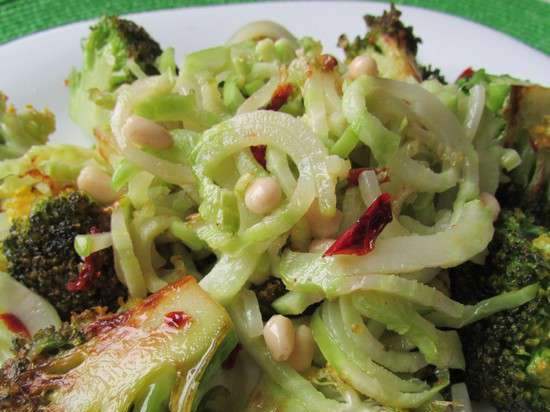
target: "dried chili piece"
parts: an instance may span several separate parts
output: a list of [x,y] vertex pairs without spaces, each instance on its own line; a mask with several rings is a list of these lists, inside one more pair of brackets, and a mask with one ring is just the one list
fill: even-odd
[[370,205],[360,218],[337,239],[324,254],[323,257],[342,254],[353,255],[364,255],[372,251],[375,245],[375,241],[386,225],[392,221],[391,198],[388,193],[383,193]]
[[294,89],[293,85],[289,83],[283,83],[278,85],[275,91],[272,96],[270,103],[266,106],[266,110],[270,110],[275,111],[279,110],[289,99],[293,93]]
[[265,168],[266,166],[266,145],[258,145],[256,146],[251,146],[250,149],[256,161]]

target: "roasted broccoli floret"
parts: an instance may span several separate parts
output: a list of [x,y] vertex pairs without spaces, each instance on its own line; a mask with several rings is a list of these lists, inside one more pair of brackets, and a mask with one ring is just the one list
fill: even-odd
[[83,42],[83,64],[81,69],[72,71],[67,81],[70,93],[69,108],[71,119],[91,135],[95,128],[103,126],[109,122],[109,110],[114,103],[114,97],[110,94],[124,83],[132,83],[140,73],[147,75],[159,73],[154,63],[162,52],[160,47],[143,28],[130,21],[116,17],[104,17],[96,25],[91,27],[90,36]]
[[72,191],[39,202],[33,209],[28,218],[19,219],[15,221],[3,243],[3,251],[8,263],[8,271],[10,275],[49,301],[58,311],[62,319],[68,319],[72,312],[80,312],[90,307],[105,306],[112,310],[118,307],[120,298],[124,298],[127,292],[116,276],[114,268],[112,250],[106,249],[93,254],[83,263],[74,249],[74,240],[77,234],[86,234],[92,231],[101,232],[110,230],[110,215],[81,192]]
[[548,227],[550,226],[550,88],[533,85],[512,85],[510,91],[504,111],[504,116],[507,121],[507,126],[504,137],[504,142],[506,146],[512,147],[518,151],[522,160],[521,164],[510,174],[511,180],[510,184],[503,186],[499,194],[499,200],[509,207],[518,206],[533,213],[538,222]]
[[338,46],[344,50],[348,64],[356,56],[367,54],[376,61],[379,73],[383,77],[400,80],[414,79],[420,81],[423,75],[415,59],[420,39],[414,35],[412,27],[404,25],[400,19],[401,13],[392,3],[390,11],[386,11],[380,16],[365,15],[364,19],[369,30],[365,36],[358,36],[351,42],[345,34],[341,35],[338,41]]
[[52,112],[47,109],[41,112],[31,106],[27,106],[24,111],[18,113],[14,107],[7,104],[7,97],[0,91],[0,159],[15,158],[23,155],[31,146],[45,144],[50,134],[54,132],[55,128],[55,118]]
[[46,411],[67,412],[71,411],[154,412],[182,410],[194,410],[193,403],[199,400],[204,390],[200,384],[210,376],[209,365],[221,362],[237,343],[229,316],[225,310],[201,289],[193,278],[185,277],[143,300],[128,310],[115,314],[104,314],[99,310],[89,311],[72,319],[57,331],[52,328],[38,332],[32,339],[18,341],[17,356],[7,361],[0,370],[0,410],[13,412]]
[[496,225],[495,235],[489,247],[489,252],[485,265],[465,264],[453,271],[452,286],[454,297],[463,302],[472,303],[503,292],[510,291],[538,282],[540,287],[537,297],[523,306],[495,314],[460,331],[466,359],[466,381],[471,394],[476,399],[489,399],[500,411],[519,412],[541,412],[550,410],[550,333],[550,229],[536,224],[534,218],[518,209],[504,211]]

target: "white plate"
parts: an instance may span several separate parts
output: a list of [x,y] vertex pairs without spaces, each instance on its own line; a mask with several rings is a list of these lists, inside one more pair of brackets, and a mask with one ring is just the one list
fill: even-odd
[[[269,19],[282,23],[298,36],[310,35],[323,41],[327,52],[342,56],[336,45],[337,37],[343,32],[351,37],[366,32],[362,16],[367,13],[378,14],[388,7],[384,4],[365,2],[311,2],[293,3],[279,2],[277,3],[243,4],[158,11],[131,15],[131,19],[144,26],[163,47],[174,46],[180,62],[182,56],[191,51],[223,43],[238,27],[252,20]],[[415,33],[423,39],[419,52],[419,60],[441,68],[450,81],[466,67],[484,68],[493,73],[505,73],[545,84],[550,84],[550,59],[542,53],[504,34],[466,20],[419,8],[400,6],[403,13],[403,20],[415,28]],[[84,144],[88,141],[76,126],[71,123],[67,111],[67,92],[64,86],[64,80],[72,67],[81,65],[80,39],[86,36],[91,22],[85,22],[65,26],[40,33],[0,46],[0,87],[18,107],[30,102],[39,108],[50,107],[57,114],[57,129],[53,140]]]
[[[344,31],[349,37],[366,32],[362,16],[367,13],[378,14],[387,8],[387,4],[366,2],[279,2],[275,3],[245,4],[187,8],[141,13],[129,17],[145,27],[163,47],[174,46],[180,62],[182,56],[191,51],[223,43],[238,27],[253,20],[272,19],[285,25],[298,36],[310,35],[322,40],[328,52],[341,56],[341,52],[336,46],[337,37]],[[419,60],[441,68],[448,79],[452,80],[465,68],[469,66],[486,68],[490,72],[511,74],[515,76],[550,85],[550,59],[545,55],[506,35],[466,20],[419,8],[400,6],[403,13],[403,20],[414,27],[415,33],[424,40],[419,49]],[[0,90],[4,91],[18,107],[30,102],[39,108],[50,107],[57,116],[57,130],[53,137],[54,141],[60,141],[84,144],[87,140],[76,126],[69,119],[67,109],[67,92],[63,82],[71,68],[81,64],[80,40],[86,36],[91,22],[84,22],[60,27],[23,38],[0,46]]]

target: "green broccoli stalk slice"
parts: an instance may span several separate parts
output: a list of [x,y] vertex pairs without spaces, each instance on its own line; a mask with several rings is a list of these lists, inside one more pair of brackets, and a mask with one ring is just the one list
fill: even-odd
[[151,38],[143,28],[130,21],[116,17],[104,17],[96,25],[91,27],[90,36],[83,42],[83,64],[80,70],[75,69],[71,72],[67,81],[70,99],[69,104],[69,112],[73,121],[91,136],[96,128],[108,124],[110,111],[108,108],[112,99],[108,98],[109,93],[115,91],[120,85],[133,82],[138,76],[157,74],[156,59],[163,53],[157,42]]
[[155,375],[153,382],[146,387],[136,398],[136,400],[131,412],[145,412],[168,411],[171,392],[177,381],[177,369],[172,365],[164,365]]
[[87,287],[75,288],[70,286],[81,280],[83,265],[81,258],[73,248],[76,235],[89,233],[93,230],[101,232],[110,231],[110,215],[85,195],[74,191],[40,201],[33,209],[27,218],[16,219],[1,247],[8,262],[8,272],[12,277],[48,300],[58,311],[62,319],[67,320],[73,312],[80,312],[91,307],[105,306],[112,310],[118,309],[120,298],[125,298],[127,294],[126,288],[120,282],[116,276],[113,261],[112,249],[108,248],[92,254],[95,264]]
[[235,332],[231,331],[221,343],[215,355],[211,359],[208,365],[204,371],[201,380],[192,408],[193,412],[204,412],[208,410],[204,405],[208,405],[212,401],[213,389],[217,388],[214,384],[216,375],[224,365],[224,361],[232,359],[230,357],[233,351],[237,349],[238,338]]
[[0,159],[15,158],[21,156],[33,145],[41,145],[46,143],[49,135],[55,131],[55,118],[52,112],[46,109],[42,112],[37,110],[31,106],[27,106],[24,111],[18,113],[14,107],[7,104],[7,97],[0,91]]
[[59,330],[47,329],[19,346],[18,355],[6,363],[0,371],[0,410],[18,411],[45,410],[90,412],[95,411],[130,412],[191,411],[200,391],[201,382],[209,378],[208,365],[218,365],[224,356],[233,349],[235,342],[232,323],[225,309],[204,292],[192,277],[185,277],[153,294],[126,311],[108,315],[97,311],[89,311],[73,319]]
[[504,210],[496,224],[496,230],[494,238],[489,246],[489,253],[484,266],[479,266],[469,263],[453,270],[452,277],[453,296],[461,301],[472,302],[497,294],[518,289],[536,282],[540,285],[538,295],[525,305],[495,314],[460,331],[466,360],[466,380],[470,393],[474,399],[488,399],[502,412],[523,411],[540,412],[550,410],[550,400],[548,396],[548,356],[550,348],[550,306],[548,298],[550,294],[550,255],[545,252],[550,243],[550,229],[535,223],[534,217],[520,210]]

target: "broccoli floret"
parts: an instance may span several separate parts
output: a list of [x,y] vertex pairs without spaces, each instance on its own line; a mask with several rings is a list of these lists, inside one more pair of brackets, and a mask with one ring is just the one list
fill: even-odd
[[57,331],[52,328],[37,332],[31,340],[19,340],[17,356],[7,361],[0,369],[0,410],[13,412],[46,411],[111,411],[115,412],[168,411],[170,405],[179,405],[180,410],[196,410],[192,406],[204,391],[200,384],[212,374],[209,365],[221,363],[227,354],[233,350],[236,340],[230,318],[225,309],[204,292],[193,278],[185,277],[141,301],[131,308],[116,314],[107,314],[99,310],[92,310],[73,318]]
[[[34,207],[28,218],[19,219],[15,221],[3,243],[3,250],[8,263],[8,271],[14,278],[45,298],[57,309],[62,319],[68,319],[72,312],[80,312],[93,306],[105,306],[113,310],[118,307],[119,298],[124,298],[127,292],[116,276],[114,268],[112,250],[106,249],[91,255],[92,261],[83,263],[73,247],[75,235],[90,233],[91,229],[101,232],[110,230],[110,216],[85,195],[79,192],[72,191],[40,202]],[[85,264],[92,266],[86,286],[78,287],[77,282],[80,278]]]
[[27,106],[25,111],[18,113],[14,107],[7,104],[7,97],[0,91],[0,159],[15,158],[21,156],[33,145],[41,145],[46,143],[49,135],[55,131],[55,118],[52,112],[47,109],[41,112],[31,106]]
[[69,109],[71,118],[88,133],[92,134],[95,128],[106,125],[109,120],[110,107],[114,102],[114,98],[109,98],[110,93],[117,89],[120,85],[133,82],[136,78],[136,73],[142,72],[146,75],[158,74],[155,62],[162,52],[160,47],[143,28],[130,21],[116,17],[104,17],[96,25],[91,27],[90,36],[83,42],[83,65],[81,69],[72,71],[67,81],[70,93]]
[[422,40],[414,35],[412,27],[404,25],[400,19],[401,13],[392,3],[390,11],[386,11],[380,16],[365,15],[364,19],[369,30],[364,37],[356,36],[352,42],[344,34],[339,37],[338,46],[344,50],[348,64],[355,57],[366,53],[376,61],[380,76],[399,80],[414,79],[420,81],[423,76],[415,58],[419,44]]
[[466,303],[474,303],[482,299],[504,292],[518,289],[536,282],[540,284],[538,296],[527,304],[514,309],[498,313],[463,329],[461,335],[466,361],[466,379],[471,395],[476,399],[489,399],[501,412],[541,412],[550,410],[549,362],[550,340],[550,255],[548,251],[550,244],[550,229],[535,224],[535,219],[519,209],[503,211],[496,225],[495,235],[489,247],[489,253],[484,266],[465,264],[452,271],[452,287],[454,297]]
[[517,150],[523,162],[510,174],[511,182],[500,189],[499,200],[507,206],[512,207],[518,206],[533,213],[538,222],[550,227],[550,88],[533,85],[512,85],[503,114],[508,124],[504,134],[504,144]]

